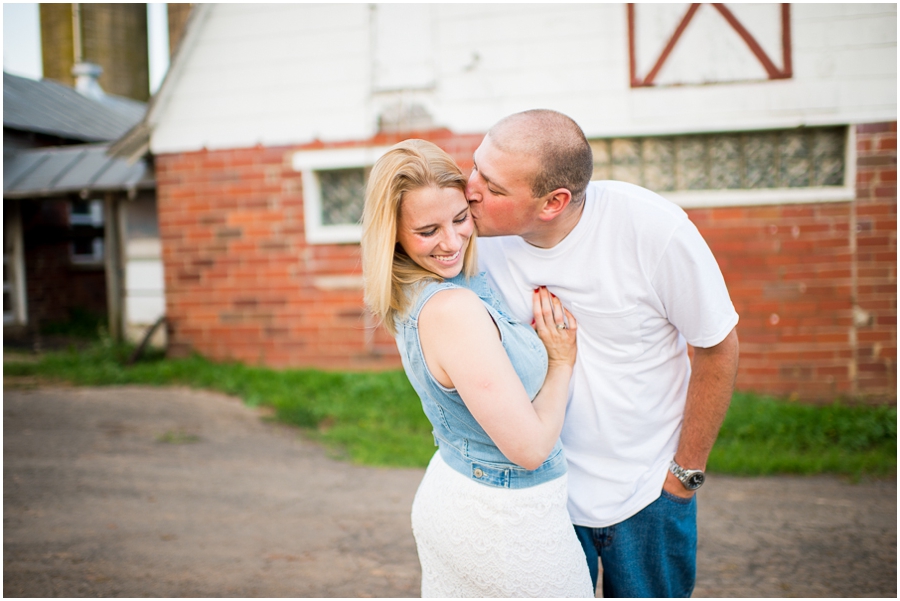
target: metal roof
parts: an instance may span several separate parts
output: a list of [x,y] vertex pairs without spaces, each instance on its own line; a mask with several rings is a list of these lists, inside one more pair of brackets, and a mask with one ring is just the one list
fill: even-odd
[[3,198],[33,198],[75,193],[123,191],[132,192],[138,189],[155,188],[155,176],[153,168],[147,160],[140,160],[130,165],[125,159],[111,157],[106,154],[110,144],[90,144],[34,149],[4,155],[3,166]]
[[3,72],[3,126],[8,128],[54,135],[87,142],[111,141],[119,138],[142,119],[147,107],[145,103],[121,97],[108,95],[99,100],[87,98],[71,88],[46,79],[37,81]]

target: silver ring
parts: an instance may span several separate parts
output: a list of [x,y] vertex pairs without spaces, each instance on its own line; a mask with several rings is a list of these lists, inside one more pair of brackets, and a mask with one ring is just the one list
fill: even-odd
[[556,328],[559,330],[563,330],[567,329],[567,328],[566,324],[562,323],[558,324],[556,324]]

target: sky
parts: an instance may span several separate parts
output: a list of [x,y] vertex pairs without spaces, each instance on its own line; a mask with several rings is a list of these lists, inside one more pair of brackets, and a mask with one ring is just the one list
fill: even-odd
[[[39,11],[37,3],[3,3],[3,70],[13,74],[39,80],[42,76],[40,40]],[[161,83],[169,64],[168,53],[167,4],[148,4],[148,41],[150,84],[150,93],[155,93]]]

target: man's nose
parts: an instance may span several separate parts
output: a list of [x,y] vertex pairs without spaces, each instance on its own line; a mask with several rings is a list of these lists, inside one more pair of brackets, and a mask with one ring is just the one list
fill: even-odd
[[465,191],[465,196],[469,202],[478,202],[482,200],[481,196],[478,189],[476,173],[473,171],[467,181]]

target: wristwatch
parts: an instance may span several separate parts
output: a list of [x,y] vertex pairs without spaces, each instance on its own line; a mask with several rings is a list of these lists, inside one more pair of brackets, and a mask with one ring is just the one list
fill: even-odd
[[687,469],[680,467],[674,460],[670,462],[669,471],[678,478],[686,489],[693,491],[699,489],[703,484],[705,480],[705,475],[703,471],[698,469]]

